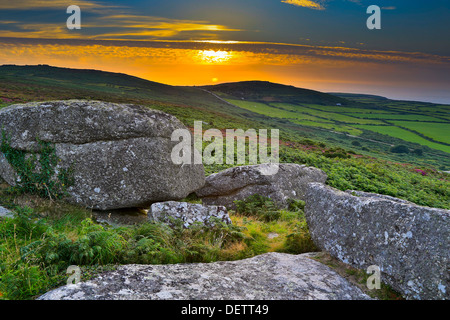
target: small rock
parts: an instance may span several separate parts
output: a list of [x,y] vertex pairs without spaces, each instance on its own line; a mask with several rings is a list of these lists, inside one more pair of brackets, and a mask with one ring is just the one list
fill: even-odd
[[9,218],[13,218],[14,217],[13,212],[5,208],[0,206],[0,218],[5,217]]
[[279,237],[279,234],[277,233],[269,233],[267,236],[268,239],[273,239]]
[[202,223],[211,227],[214,223],[209,220],[212,218],[216,218],[228,224],[232,224],[226,208],[222,206],[206,206],[199,204],[195,204],[184,202],[169,201],[165,202],[153,203],[148,213],[148,220],[156,222],[162,222],[171,224],[171,218],[180,219],[185,227],[188,228],[196,221],[202,222]]

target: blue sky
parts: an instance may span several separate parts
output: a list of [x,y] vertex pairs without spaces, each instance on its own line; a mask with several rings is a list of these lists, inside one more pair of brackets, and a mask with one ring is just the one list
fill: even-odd
[[[79,4],[82,10],[82,18],[86,25],[81,31],[72,31],[68,36],[90,37],[95,36],[96,39],[109,38],[111,34],[122,34],[117,38],[146,40],[155,39],[175,39],[179,40],[206,39],[275,42],[323,45],[342,45],[383,50],[418,51],[429,53],[450,55],[450,1],[446,0],[425,1],[421,0],[402,0],[398,1],[376,0],[220,0],[175,0],[83,1],[1,0],[0,5],[0,34],[28,37],[48,37],[52,38],[56,36],[49,26],[57,26],[63,24],[67,16],[64,11],[68,4]],[[124,21],[150,24],[161,19],[167,22],[166,29],[171,23],[189,22],[194,24],[217,25],[222,30],[187,30],[172,34],[157,33],[134,36],[131,31],[151,30],[148,28],[130,28]],[[367,6],[375,4],[382,8],[382,30],[368,30],[365,26]],[[128,15],[120,19],[111,17]],[[152,30],[160,30],[157,24]],[[310,6],[316,3],[320,8]]]

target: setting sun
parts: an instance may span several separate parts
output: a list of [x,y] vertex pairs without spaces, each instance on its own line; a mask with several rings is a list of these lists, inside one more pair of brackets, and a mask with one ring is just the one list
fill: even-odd
[[233,54],[230,52],[224,51],[204,50],[200,50],[202,51],[199,51],[199,56],[201,60],[203,63],[212,64],[223,63],[228,61],[232,58]]

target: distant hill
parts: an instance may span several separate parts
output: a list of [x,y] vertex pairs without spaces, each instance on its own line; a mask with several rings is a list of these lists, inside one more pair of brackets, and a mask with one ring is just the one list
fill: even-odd
[[353,103],[344,98],[317,91],[306,89],[264,81],[245,81],[243,82],[227,83],[210,86],[204,86],[200,88],[210,91],[220,93],[240,99],[252,101],[271,102],[300,103],[306,103],[324,105],[333,105],[340,104],[345,106]]

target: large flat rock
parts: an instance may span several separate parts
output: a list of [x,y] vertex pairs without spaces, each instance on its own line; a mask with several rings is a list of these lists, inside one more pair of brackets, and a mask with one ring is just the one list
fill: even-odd
[[256,257],[238,261],[190,264],[160,265],[127,265],[121,266],[115,271],[107,272],[90,281],[61,287],[45,294],[37,299],[44,300],[131,300],[139,299],[158,300],[197,300],[234,300],[238,299],[257,300],[307,300],[316,299],[325,300],[370,299],[366,294],[343,278],[330,268],[314,260],[310,259],[308,254],[296,255],[277,253],[268,253]]

